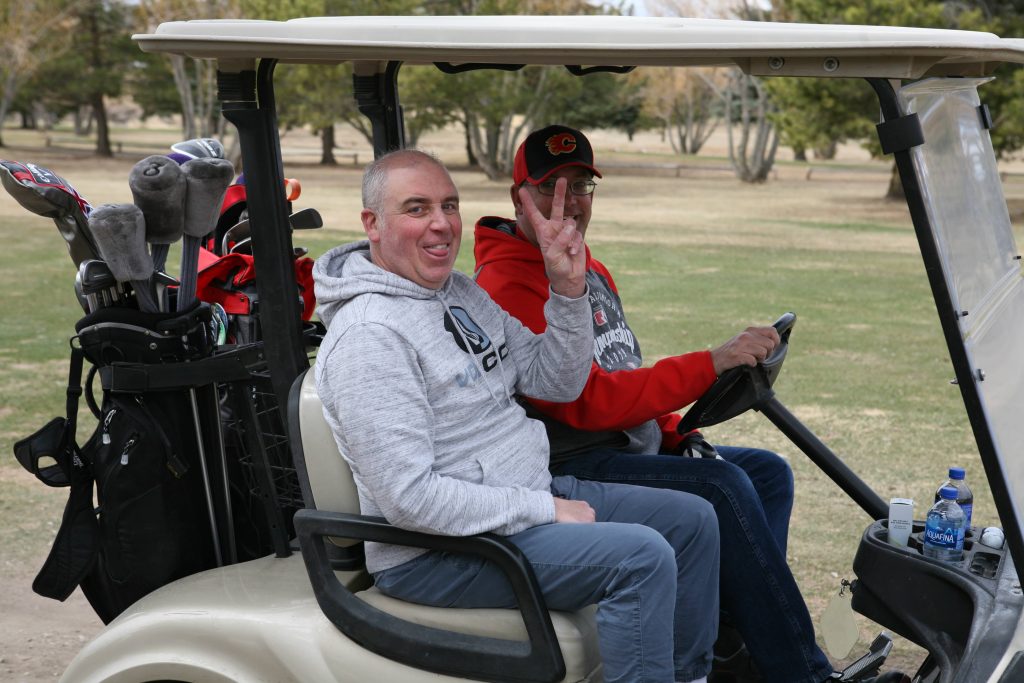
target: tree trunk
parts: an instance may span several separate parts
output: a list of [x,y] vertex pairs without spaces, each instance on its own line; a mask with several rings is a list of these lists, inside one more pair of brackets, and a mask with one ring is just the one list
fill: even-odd
[[12,72],[8,73],[4,83],[2,96],[0,96],[0,147],[5,146],[2,136],[3,126],[10,108],[15,96],[17,87],[17,76]]
[[335,128],[333,124],[320,129],[321,151],[321,157],[320,164],[327,166],[336,166],[337,162],[333,152],[335,145]]
[[474,153],[471,140],[471,137],[468,126],[464,126],[464,139],[468,165],[471,167],[478,167],[479,163]]
[[181,102],[182,120],[182,131],[183,139],[188,140],[198,137],[195,116],[195,109],[191,85],[186,69],[185,58],[179,55],[171,55],[170,57],[174,82]]
[[886,199],[898,200],[902,201],[905,200],[905,193],[899,173],[895,163],[893,163],[891,172],[889,185],[886,194]]
[[806,151],[803,147],[793,147],[794,159],[796,161],[800,161],[804,162],[808,161]]
[[814,153],[816,159],[829,160],[834,159],[837,152],[838,145],[838,141],[834,140],[823,146],[815,148]]
[[96,155],[104,157],[112,157],[113,153],[110,141],[108,122],[105,108],[104,97],[102,93],[96,93],[91,98],[93,110],[96,122]]

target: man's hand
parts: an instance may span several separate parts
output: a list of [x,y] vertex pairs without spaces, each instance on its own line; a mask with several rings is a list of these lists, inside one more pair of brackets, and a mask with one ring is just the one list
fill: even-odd
[[754,366],[759,362],[765,360],[780,341],[779,333],[771,326],[765,327],[749,327],[744,331],[711,351],[712,360],[716,374],[720,375],[727,370],[742,365]]
[[556,512],[555,523],[594,523],[596,518],[595,512],[589,504],[584,501],[563,499],[565,498],[554,497],[554,502]]
[[583,246],[583,237],[576,229],[575,219],[571,218],[563,219],[567,182],[565,178],[559,178],[556,183],[550,217],[544,217],[537,207],[526,187],[520,187],[519,192],[525,212],[534,228],[552,290],[561,295],[570,298],[577,298],[585,292],[585,250]]

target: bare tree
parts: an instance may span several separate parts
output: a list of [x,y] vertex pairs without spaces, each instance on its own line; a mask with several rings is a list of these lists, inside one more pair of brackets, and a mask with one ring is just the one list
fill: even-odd
[[722,106],[708,82],[717,82],[718,77],[715,69],[681,69],[665,67],[646,72],[647,82],[644,88],[645,103],[651,115],[661,121],[674,151],[680,154],[697,154],[717,127],[719,121],[718,110]]
[[[192,59],[179,55],[169,55],[167,59],[181,103],[182,133],[184,140],[199,137],[224,137],[227,121],[220,116],[217,99],[216,63],[211,60]],[[140,0],[138,9],[147,30],[154,30],[160,22],[198,18],[236,18],[242,16],[236,0]]]
[[773,166],[779,142],[778,132],[770,117],[772,107],[769,96],[760,79],[737,70],[733,70],[724,88],[706,79],[723,102],[730,162],[738,178],[744,182],[757,183],[765,181]]
[[3,146],[2,128],[20,86],[43,64],[49,59],[55,58],[70,48],[72,41],[52,38],[56,34],[66,34],[71,31],[73,22],[70,11],[77,3],[58,0],[4,0],[0,28],[0,146]]

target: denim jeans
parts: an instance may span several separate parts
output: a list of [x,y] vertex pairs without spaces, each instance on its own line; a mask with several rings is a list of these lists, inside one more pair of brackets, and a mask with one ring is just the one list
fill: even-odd
[[713,504],[719,523],[721,542],[721,606],[741,635],[765,683],[821,683],[832,671],[831,664],[816,643],[810,615],[786,561],[785,551],[793,492],[792,473],[784,460],[772,452],[756,449],[716,446],[723,460],[684,457],[676,455],[635,455],[612,449],[596,449],[552,467],[553,475],[572,475],[585,480],[633,484],[682,491],[700,496]]
[[[554,523],[538,526],[508,537],[529,559],[548,607],[558,610],[574,610],[597,603],[598,638],[606,682],[667,683],[696,680],[709,674],[718,619],[719,542],[716,518],[712,507],[698,497],[673,491],[581,481],[571,477],[556,477],[550,489],[555,496],[588,502],[596,512],[597,524]],[[384,593],[403,600],[429,605],[470,608],[515,606],[515,599],[508,581],[498,569],[481,558],[433,550],[403,564],[374,574],[376,586]]]

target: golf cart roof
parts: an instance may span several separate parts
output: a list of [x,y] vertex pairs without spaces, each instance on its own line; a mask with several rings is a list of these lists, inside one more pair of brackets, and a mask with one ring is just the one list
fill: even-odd
[[1002,39],[991,33],[917,28],[805,24],[680,18],[601,16],[404,16],[396,17],[318,17],[282,21],[242,20],[201,20],[163,23],[152,33],[133,36],[143,50],[230,61],[268,58],[297,63],[375,62],[382,61],[517,64],[648,66],[736,66],[755,75],[910,78],[938,75],[985,75],[1001,62],[1024,62],[1024,39]]

